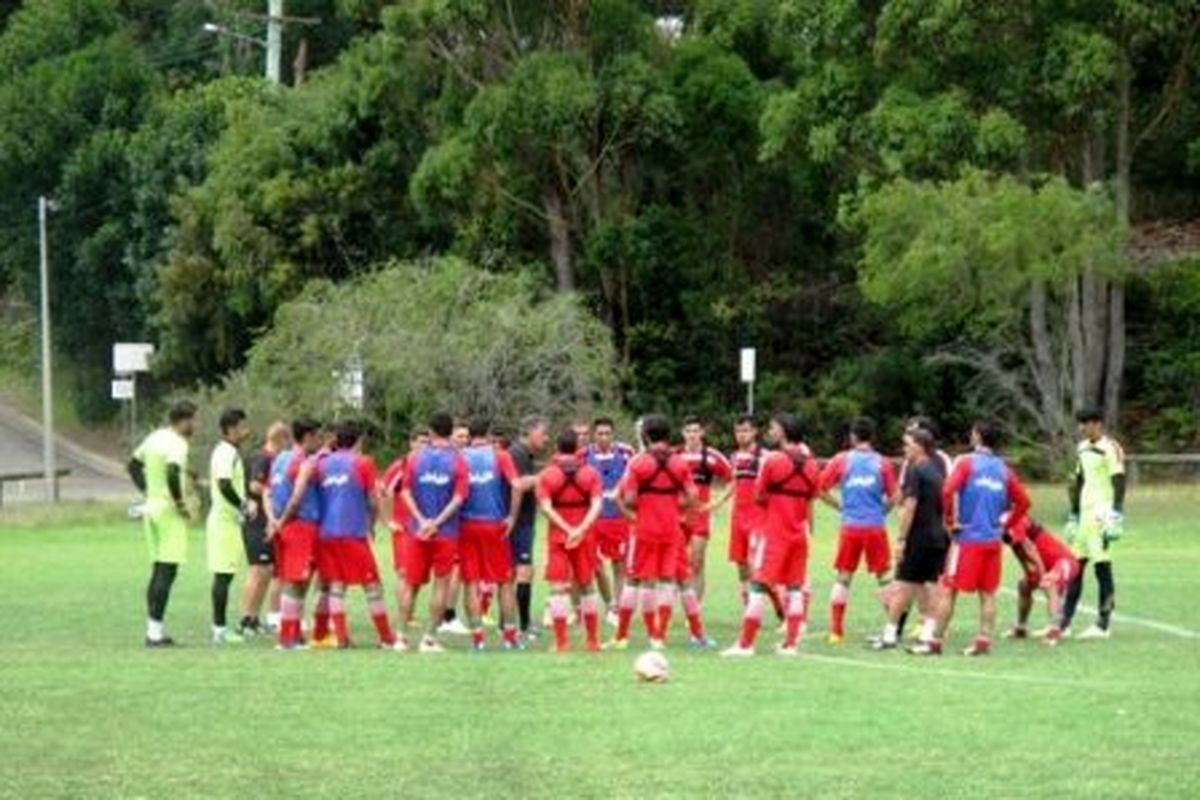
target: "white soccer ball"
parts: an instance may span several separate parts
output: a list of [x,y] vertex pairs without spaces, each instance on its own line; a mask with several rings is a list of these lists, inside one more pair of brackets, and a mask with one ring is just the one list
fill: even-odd
[[634,670],[636,678],[641,682],[660,683],[665,682],[669,679],[670,669],[668,661],[661,652],[649,651],[638,656],[634,663]]

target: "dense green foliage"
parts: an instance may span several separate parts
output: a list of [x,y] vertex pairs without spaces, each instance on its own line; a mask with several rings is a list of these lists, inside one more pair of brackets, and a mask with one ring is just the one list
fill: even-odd
[[[1200,213],[1200,81],[1196,73],[1200,0],[1113,0],[1059,3],[808,0],[608,0],[545,2],[290,0],[288,13],[321,17],[317,27],[287,26],[285,65],[305,43],[309,64],[299,87],[266,85],[257,48],[200,30],[206,20],[261,36],[259,1],[27,0],[0,16],[0,292],[35,299],[35,197],[52,194],[61,206],[51,226],[57,347],[74,362],[80,410],[95,419],[114,412],[104,395],[110,344],[121,337],[148,337],[159,344],[158,377],[167,385],[217,384],[253,359],[254,343],[314,281],[323,286],[374,273],[384,263],[446,253],[498,275],[527,274],[542,290],[575,294],[612,336],[611,380],[627,409],[695,410],[724,420],[741,402],[735,352],[750,343],[760,350],[759,405],[801,407],[828,444],[848,414],[863,409],[895,425],[914,410],[936,414],[956,432],[979,410],[1001,410],[1019,431],[1061,444],[1072,405],[1102,405],[1153,443],[1184,443],[1195,436],[1194,405],[1153,394],[1172,384],[1157,353],[1188,349],[1185,328],[1150,320],[1173,284],[1152,274],[1129,277],[1124,246],[1129,224],[1151,217],[1182,218]],[[1017,352],[1046,303],[1049,350]],[[682,36],[671,39],[654,21],[668,11],[682,17]]]

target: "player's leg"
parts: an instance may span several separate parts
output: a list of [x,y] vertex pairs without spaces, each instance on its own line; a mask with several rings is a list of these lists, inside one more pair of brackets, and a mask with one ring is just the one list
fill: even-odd
[[885,594],[887,601],[886,619],[881,636],[871,642],[873,649],[893,649],[897,647],[899,639],[899,629],[898,622],[901,616],[906,613],[912,602],[919,585],[899,580],[891,582]]
[[173,645],[175,641],[164,633],[164,616],[170,597],[170,593],[178,571],[178,564],[155,561],[152,565],[151,575],[147,587],[147,628],[145,644],[152,647]]
[[260,620],[261,609],[266,597],[267,590],[271,579],[269,567],[251,561],[243,586],[241,600],[241,618],[239,624],[239,633],[243,635],[258,633],[262,626]]
[[442,648],[437,639],[437,634],[444,618],[444,614],[451,597],[451,574],[439,575],[435,573],[429,601],[429,616],[425,635],[420,646],[420,653],[437,653],[442,652]]
[[273,566],[270,570],[271,574],[268,583],[266,602],[267,607],[266,622],[266,628],[269,633],[276,633],[281,620],[281,600],[284,583],[275,575]]
[[366,597],[369,615],[377,632],[379,647],[392,649],[396,643],[396,638],[390,623],[382,584],[377,578],[362,585]]
[[1015,625],[1005,634],[1005,638],[1016,639],[1022,639],[1028,637],[1028,621],[1032,610],[1035,587],[1028,572],[1019,582],[1017,588],[1017,620]]
[[1107,634],[1110,628],[1112,614],[1115,608],[1115,584],[1112,567],[1112,562],[1108,560],[1097,560],[1093,566],[1098,585],[1099,601],[1096,627]]
[[413,584],[410,573],[406,573],[405,579],[397,586],[398,600],[399,630],[397,636],[396,650],[408,650],[406,631],[408,627],[408,621],[412,620],[416,601],[419,593],[419,586]]
[[703,622],[702,605],[697,588],[693,582],[684,582],[680,587],[680,598],[687,622],[689,633],[688,647],[695,649],[707,649],[715,647],[716,643],[707,636]]
[[350,647],[351,643],[346,605],[346,584],[340,580],[330,581],[328,592],[328,604],[330,621],[338,649],[344,649]]
[[234,575],[230,572],[214,572],[210,592],[212,608],[212,640],[213,644],[240,642],[242,638],[232,631],[227,630],[227,614],[229,591]]
[[864,549],[865,536],[842,529],[839,533],[837,550],[834,561],[835,579],[831,588],[829,606],[830,629],[828,639],[831,644],[842,644],[845,634],[844,621],[849,598],[852,580]]
[[583,582],[578,587],[581,595],[580,608],[580,613],[585,633],[585,646],[590,653],[600,650],[599,633],[599,616],[600,598],[597,593],[595,576],[603,573],[603,568],[599,567],[593,571],[593,579]]
[[995,592],[980,589],[979,593],[980,613],[980,625],[974,641],[964,652],[965,655],[974,656],[987,654],[990,650],[991,639],[994,631],[996,612],[996,596]]
[[1079,571],[1074,577],[1067,589],[1063,605],[1061,628],[1065,636],[1069,630],[1082,595],[1085,574],[1088,562],[1087,558],[1080,558],[1079,563]]
[[569,652],[570,647],[568,624],[568,619],[571,603],[571,587],[569,583],[561,582],[552,582],[550,588],[549,609],[554,635],[554,651],[561,653]]
[[697,598],[702,602],[706,592],[706,562],[709,537],[705,535],[693,535],[690,540],[689,547],[690,564],[694,589]]
[[280,599],[279,648],[286,650],[294,649],[299,645],[300,640],[305,584],[301,582],[285,582]]
[[747,600],[743,613],[741,629],[738,640],[720,654],[724,657],[744,657],[754,655],[754,648],[757,636],[761,628],[763,612],[767,602],[768,588],[776,579],[776,559],[774,553],[776,548],[770,544],[765,536],[757,536],[752,538],[749,565],[752,571]]

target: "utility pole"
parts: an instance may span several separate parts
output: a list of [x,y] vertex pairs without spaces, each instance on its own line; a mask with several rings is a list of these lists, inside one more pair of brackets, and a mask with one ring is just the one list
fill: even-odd
[[269,0],[268,9],[266,47],[266,77],[272,83],[277,84],[281,83],[282,67],[282,37],[284,21],[284,0]]
[[55,457],[52,401],[51,350],[51,330],[49,292],[49,265],[47,223],[48,213],[54,206],[45,196],[40,196],[38,204],[40,247],[40,297],[43,440],[43,461],[46,498],[49,502],[57,502],[58,496]]

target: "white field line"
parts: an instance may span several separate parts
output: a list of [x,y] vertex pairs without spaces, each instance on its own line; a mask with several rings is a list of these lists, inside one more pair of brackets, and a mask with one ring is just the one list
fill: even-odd
[[[1126,623],[1140,626],[1179,637],[1193,639],[1200,639],[1200,631],[1194,630],[1171,624],[1129,615],[1118,612],[1114,612],[1112,616],[1113,621]],[[1077,610],[1090,614],[1098,614],[1098,609],[1081,603]],[[1016,596],[1017,592],[1009,587],[1002,587],[1002,592],[1008,595]]]

